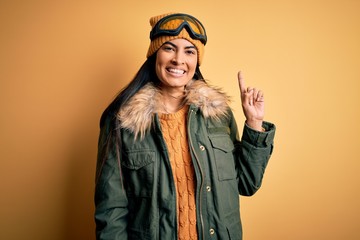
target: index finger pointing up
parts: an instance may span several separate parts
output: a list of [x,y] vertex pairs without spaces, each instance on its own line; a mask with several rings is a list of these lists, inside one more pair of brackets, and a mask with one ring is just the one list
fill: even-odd
[[242,75],[241,71],[239,71],[238,74],[238,80],[240,92],[242,93],[247,91],[245,86],[245,82]]

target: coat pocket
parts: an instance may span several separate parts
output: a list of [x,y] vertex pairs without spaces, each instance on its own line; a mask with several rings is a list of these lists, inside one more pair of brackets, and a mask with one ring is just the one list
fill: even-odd
[[141,197],[150,197],[152,193],[152,188],[154,180],[154,173],[155,151],[136,151],[134,152],[127,152],[122,160],[121,164],[123,168],[123,172],[125,180],[125,184],[128,196]]
[[233,152],[234,148],[234,144],[233,143],[228,135],[222,134],[224,135],[215,135],[209,136],[209,138],[213,148],[215,159],[218,175],[220,181],[227,180],[235,179],[236,177],[235,165],[234,160]]

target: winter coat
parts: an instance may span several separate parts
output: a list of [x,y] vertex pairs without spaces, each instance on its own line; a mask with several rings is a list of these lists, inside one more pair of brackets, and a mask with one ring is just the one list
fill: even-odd
[[[97,177],[95,195],[95,215],[97,239],[126,240],[153,240],[157,239],[172,240],[178,239],[177,234],[176,191],[165,140],[162,135],[158,112],[161,107],[161,93],[151,84],[147,84],[120,109],[118,116],[121,126],[121,133],[122,145],[120,151],[120,159],[115,158],[115,151],[110,151],[104,160],[98,158],[97,169]],[[228,97],[218,89],[210,86],[206,83],[198,80],[191,83],[187,88],[186,102],[189,106],[187,124],[188,142],[196,178],[196,210],[198,238],[206,240],[211,239],[234,239],[238,240],[242,239],[242,230],[239,209],[239,195],[251,196],[260,188],[265,169],[273,149],[273,140],[275,132],[275,125],[264,121],[265,132],[256,131],[244,125],[241,142],[238,137],[238,130],[233,114],[228,105]],[[108,135],[108,123],[101,130],[99,141],[99,156],[103,150],[103,144]]]

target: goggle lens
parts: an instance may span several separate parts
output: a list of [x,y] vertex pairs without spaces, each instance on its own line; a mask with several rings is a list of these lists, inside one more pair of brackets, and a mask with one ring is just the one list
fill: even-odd
[[159,24],[159,29],[166,30],[175,30],[179,28],[179,26],[185,22],[187,22],[190,26],[193,31],[198,34],[204,34],[204,31],[200,24],[191,18],[190,18],[186,16],[174,16],[172,17],[171,17],[162,22],[160,26]]

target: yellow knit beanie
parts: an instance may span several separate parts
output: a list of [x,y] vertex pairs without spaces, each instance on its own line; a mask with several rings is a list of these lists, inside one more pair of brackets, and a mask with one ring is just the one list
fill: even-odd
[[[200,67],[204,53],[204,44],[199,40],[193,39],[189,34],[185,28],[183,28],[181,32],[176,36],[172,36],[164,35],[158,37],[151,41],[150,44],[147,54],[147,58],[151,56],[153,54],[166,42],[170,41],[174,39],[178,39],[180,38],[185,39],[192,43],[197,49],[198,55],[198,64]],[[150,18],[150,24],[152,28],[153,28],[160,19],[174,13],[166,13],[168,14],[164,14],[156,16]],[[169,28],[171,28],[170,25]]]

